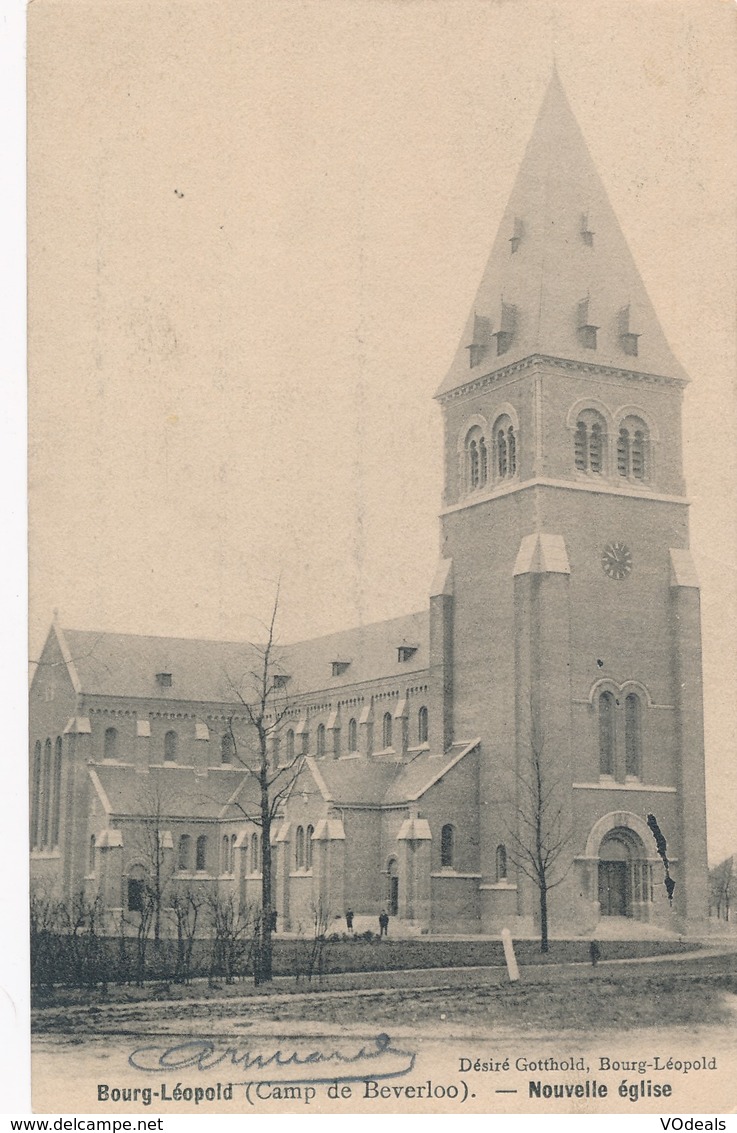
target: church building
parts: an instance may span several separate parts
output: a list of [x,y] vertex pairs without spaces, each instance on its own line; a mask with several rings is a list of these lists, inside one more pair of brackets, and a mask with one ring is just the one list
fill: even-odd
[[[275,812],[271,843],[275,868],[274,897],[280,930],[309,929],[318,905],[333,915],[391,913],[422,932],[533,932],[539,913],[540,861],[544,864],[552,931],[591,933],[602,918],[626,918],[678,930],[707,916],[707,877],[699,586],[689,548],[687,501],[682,469],[681,404],[687,378],[670,350],[558,78],[554,73],[450,370],[436,394],[444,424],[441,554],[425,611],[281,648],[275,652],[268,741],[271,766],[297,770]],[[53,623],[31,687],[31,876],[70,902],[77,893],[99,898],[112,916],[135,916],[155,858],[165,905],[195,884],[259,905],[262,855],[253,777],[242,765],[254,741],[241,681],[259,655],[253,644],[75,631]],[[647,821],[653,814],[662,833],[675,889],[671,906],[663,882],[663,862]]]

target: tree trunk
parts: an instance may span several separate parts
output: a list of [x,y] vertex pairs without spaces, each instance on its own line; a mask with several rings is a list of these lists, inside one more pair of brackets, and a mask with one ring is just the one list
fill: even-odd
[[272,982],[272,883],[270,831],[271,821],[270,803],[267,778],[268,771],[266,753],[262,754],[261,786],[262,858],[262,897],[261,922],[259,928],[259,943],[254,974],[254,983]]
[[540,949],[541,953],[547,953],[549,949],[548,940],[548,916],[547,893],[547,887],[544,882],[540,884],[539,892],[540,896],[540,924],[541,934]]

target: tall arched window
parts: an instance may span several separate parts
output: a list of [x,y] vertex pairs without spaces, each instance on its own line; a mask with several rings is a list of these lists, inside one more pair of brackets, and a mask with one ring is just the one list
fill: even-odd
[[182,834],[179,839],[177,863],[179,871],[188,871],[191,867],[191,837],[187,834]]
[[297,827],[295,839],[295,862],[297,871],[305,869],[305,846],[304,829],[301,825]]
[[577,471],[599,475],[606,475],[607,463],[607,440],[606,423],[601,415],[594,409],[586,409],[579,414],[574,435],[574,465]]
[[227,874],[231,872],[230,859],[230,840],[227,835],[223,835],[221,842],[221,871],[223,874]]
[[478,444],[476,439],[472,439],[469,444],[469,478],[471,490],[478,488],[480,481],[480,471],[478,449]]
[[629,474],[631,459],[630,437],[627,428],[622,428],[619,432],[617,446],[617,466],[619,475],[626,478]]
[[230,866],[231,872],[235,872],[236,850],[237,835],[232,833],[230,840]]
[[472,491],[481,488],[488,482],[488,450],[486,438],[480,425],[474,425],[469,430],[465,439],[465,473],[467,490]]
[[508,876],[507,853],[506,848],[504,844],[498,844],[496,851],[496,878],[497,882],[506,881]]
[[48,846],[49,835],[51,788],[52,748],[51,739],[46,739],[44,746],[42,781],[42,806],[41,829],[41,845]]
[[321,723],[318,726],[316,734],[316,752],[318,756],[324,756],[326,749],[326,732],[325,725]]
[[164,760],[167,762],[176,762],[178,747],[178,737],[176,731],[170,730],[165,734],[164,741]]
[[259,873],[261,868],[260,839],[258,833],[254,832],[251,836],[250,845],[251,869],[251,873]]
[[614,775],[616,733],[615,718],[616,701],[612,692],[606,691],[601,693],[598,704],[599,732],[599,766],[600,774],[610,776]]
[[591,426],[589,437],[589,468],[592,473],[601,474],[603,469],[604,453],[604,435],[602,427],[599,422],[594,422]]
[[633,693],[629,693],[625,699],[625,771],[627,776],[640,778],[641,773],[641,705],[639,697]]
[[453,825],[447,824],[442,827],[441,834],[441,867],[449,868],[453,867],[454,861],[454,843],[455,839]]
[[312,839],[314,832],[314,828],[312,825],[308,825],[306,829],[305,840],[305,866],[307,870],[311,870],[313,863],[313,846]]
[[235,747],[232,733],[228,732],[222,736],[221,745],[221,760],[222,764],[232,764],[235,751]]
[[355,718],[350,718],[348,726],[348,748],[351,753],[356,751],[358,746],[357,737],[357,723]]
[[59,839],[61,796],[62,756],[62,737],[57,737],[55,744],[53,778],[53,787],[50,842],[52,847],[59,845]]
[[95,857],[96,849],[96,837],[93,833],[90,837],[88,855],[88,874],[94,874],[96,865]]
[[516,452],[516,437],[513,426],[510,425],[507,432],[508,459],[509,471],[510,478],[515,475],[517,469]]
[[479,481],[482,486],[487,483],[488,475],[488,452],[485,439],[482,435],[479,440]]
[[105,760],[116,760],[118,756],[118,734],[117,729],[113,727],[108,727],[104,734],[104,743],[103,756]]
[[42,769],[42,750],[40,741],[36,741],[34,749],[31,795],[31,826],[30,835],[32,848],[38,846],[40,837],[40,804]]
[[206,835],[201,835],[197,837],[196,848],[196,861],[195,865],[196,871],[201,872],[206,870],[207,866],[207,844],[208,840]]
[[508,414],[503,414],[496,420],[493,431],[494,447],[494,474],[497,481],[514,477],[517,470],[517,438],[514,426]]
[[620,476],[624,478],[639,480],[646,480],[649,476],[649,438],[647,426],[641,419],[635,416],[627,416],[621,424],[619,431],[617,449],[617,469]]
[[386,712],[383,717],[382,738],[384,750],[392,747],[392,726],[393,724],[391,712]]
[[287,732],[286,737],[286,757],[288,762],[292,762],[294,760],[295,752],[295,735],[294,731],[291,727]]
[[418,712],[418,744],[427,744],[429,731],[428,725],[429,719],[428,714],[428,710],[426,706],[421,706]]
[[502,479],[506,478],[508,471],[508,462],[507,441],[504,429],[497,429],[495,436],[496,440],[496,472],[497,478]]

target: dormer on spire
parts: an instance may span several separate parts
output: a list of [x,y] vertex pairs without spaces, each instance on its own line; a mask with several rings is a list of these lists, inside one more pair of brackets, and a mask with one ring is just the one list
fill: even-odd
[[636,312],[630,302],[620,310],[618,319],[619,327],[619,337],[624,353],[631,356],[637,356],[639,352],[638,346],[640,335],[638,328],[639,324]]
[[479,364],[487,352],[491,337],[491,322],[489,318],[474,313],[474,320],[472,341],[467,348],[469,351],[469,364],[472,369]]
[[577,325],[579,341],[584,348],[590,350],[597,350],[597,332],[601,323],[596,320],[595,309],[591,298],[588,294],[585,299],[579,301],[577,308]]

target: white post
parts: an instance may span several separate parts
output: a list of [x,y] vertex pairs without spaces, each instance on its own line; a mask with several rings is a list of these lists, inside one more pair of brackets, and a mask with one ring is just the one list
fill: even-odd
[[519,981],[519,971],[515,955],[511,933],[507,927],[502,930],[502,940],[509,981],[514,982]]

